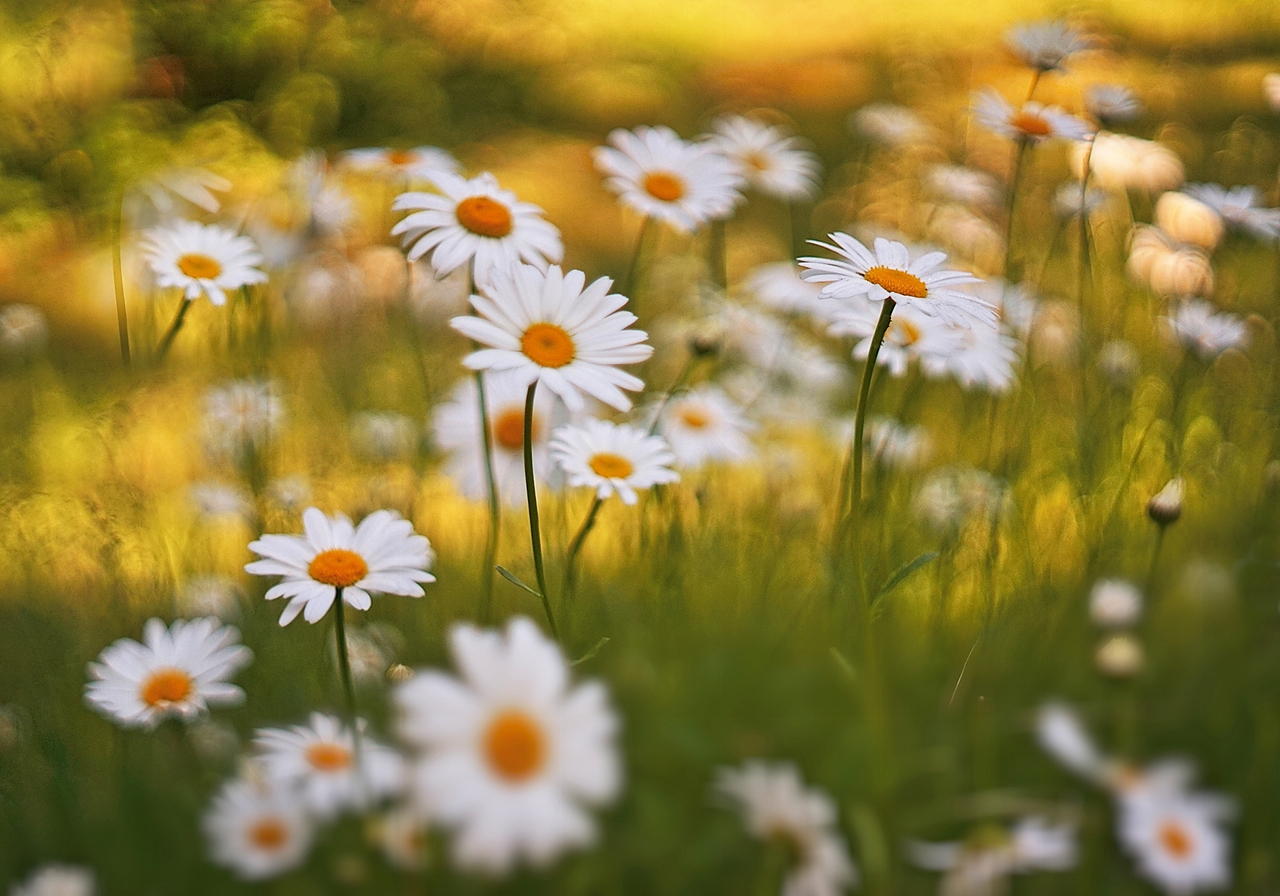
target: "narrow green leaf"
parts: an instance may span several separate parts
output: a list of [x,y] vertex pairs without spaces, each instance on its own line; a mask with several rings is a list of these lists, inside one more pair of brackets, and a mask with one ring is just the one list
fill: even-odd
[[500,565],[494,567],[500,575],[505,579],[518,587],[541,600],[542,596],[538,591],[522,582],[516,575]]
[[569,665],[575,666],[588,661],[595,657],[606,643],[610,642],[610,638],[606,636],[602,638],[582,656],[576,660],[572,661]]
[[853,684],[857,684],[858,678],[856,670],[846,657],[836,647],[830,647],[829,651],[832,658],[839,671]]
[[932,551],[922,554],[898,568],[889,576],[872,602],[873,608],[884,598],[915,572],[939,556],[939,551]]

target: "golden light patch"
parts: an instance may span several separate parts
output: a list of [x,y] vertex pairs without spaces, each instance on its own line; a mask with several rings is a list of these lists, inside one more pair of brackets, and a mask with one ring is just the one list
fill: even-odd
[[882,266],[876,266],[869,269],[863,276],[865,280],[882,288],[891,293],[914,298],[926,298],[928,294],[927,287],[923,281],[914,275],[904,271]]
[[455,215],[460,225],[472,233],[491,238],[503,238],[512,232],[513,218],[508,208],[500,202],[485,196],[475,196],[463,200],[456,206]]
[[305,755],[307,762],[314,768],[320,771],[330,773],[338,772],[348,768],[352,765],[352,755],[350,750],[338,744],[328,743],[316,743],[307,748]]
[[308,566],[308,576],[318,582],[336,587],[347,587],[354,586],[368,574],[368,565],[360,555],[350,550],[336,548],[321,552],[315,556]]
[[187,699],[193,690],[191,677],[185,671],[175,668],[163,668],[155,671],[144,681],[140,691],[140,696],[144,703],[151,707],[161,706]]
[[177,261],[177,265],[183,274],[194,279],[214,279],[222,273],[222,265],[215,259],[207,255],[199,253],[189,253],[180,257]]
[[570,335],[562,328],[556,325],[547,323],[537,323],[530,326],[523,335],[521,341],[521,350],[531,360],[542,367],[557,368],[562,367],[570,363],[576,355],[576,347]]
[[547,742],[542,727],[526,714],[514,710],[501,713],[490,723],[483,739],[483,754],[490,767],[499,777],[514,782],[526,779],[537,773],[544,765],[547,757]]
[[615,479],[624,479],[634,473],[634,466],[630,460],[618,454],[607,452],[603,452],[593,455],[587,464],[596,474],[606,478]]
[[672,174],[664,172],[655,172],[648,175],[643,182],[644,189],[653,197],[665,202],[674,202],[685,196],[686,190],[683,180]]

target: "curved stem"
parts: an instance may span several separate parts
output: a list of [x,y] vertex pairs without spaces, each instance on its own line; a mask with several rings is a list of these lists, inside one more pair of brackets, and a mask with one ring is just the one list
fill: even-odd
[[344,689],[348,719],[353,731],[357,752],[360,746],[360,736],[357,703],[351,671],[345,627],[345,602],[342,588],[338,586],[335,590],[335,636],[340,675]]
[[625,279],[622,285],[622,293],[633,299],[632,292],[636,285],[636,279],[639,269],[639,262],[645,242],[653,226],[653,219],[647,215],[640,226],[634,248]]
[[535,397],[538,381],[534,380],[528,388],[525,406],[523,438],[523,456],[532,551],[539,594],[553,637],[559,641],[558,628],[550,605],[544,567],[535,481],[533,468],[532,445],[532,426]]
[[727,261],[727,222],[722,218],[710,221],[708,247],[710,272],[714,283],[722,291],[726,291],[728,282]]
[[164,360],[178,332],[182,327],[186,313],[193,302],[184,296],[171,324],[161,341],[157,350],[157,363]]
[[576,583],[576,563],[578,555],[585,541],[587,536],[594,526],[597,515],[603,502],[601,498],[597,496],[577,533],[571,542],[567,551],[563,590],[564,600],[567,604],[573,594]]
[[1012,267],[1013,249],[1013,236],[1017,194],[1023,174],[1027,152],[1028,142],[1026,138],[1017,138],[1016,145],[1014,167],[1009,193],[1005,236],[1006,244],[1006,252],[1004,268],[1004,275],[1006,282],[1013,283],[1014,279]]
[[126,305],[124,292],[122,252],[123,208],[123,192],[118,197],[114,207],[112,221],[113,251],[113,268],[119,338],[122,361],[126,369],[132,366]]
[[475,374],[476,381],[484,463],[488,492],[489,527],[484,564],[482,571],[483,588],[479,616],[482,623],[490,622],[494,582],[493,578],[499,537],[500,507],[493,462],[493,435],[490,427],[483,373],[478,370]]

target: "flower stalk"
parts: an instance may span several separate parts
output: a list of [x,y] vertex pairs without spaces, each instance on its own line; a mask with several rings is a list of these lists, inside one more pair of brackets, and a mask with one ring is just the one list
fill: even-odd
[[532,550],[539,596],[553,637],[558,641],[559,637],[558,629],[549,600],[543,557],[536,489],[533,467],[532,444],[532,428],[535,398],[538,381],[534,380],[528,388],[525,406],[523,436],[523,450],[524,468]]

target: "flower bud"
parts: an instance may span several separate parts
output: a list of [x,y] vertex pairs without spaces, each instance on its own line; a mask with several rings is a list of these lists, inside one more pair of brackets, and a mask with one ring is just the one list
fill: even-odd
[[1176,522],[1179,518],[1182,511],[1184,495],[1184,483],[1181,477],[1174,477],[1147,503],[1147,514],[1154,522],[1163,527]]
[[1144,652],[1140,643],[1128,635],[1117,635],[1107,640],[1100,645],[1095,655],[1095,662],[1100,672],[1114,678],[1129,678],[1140,672],[1144,662]]

